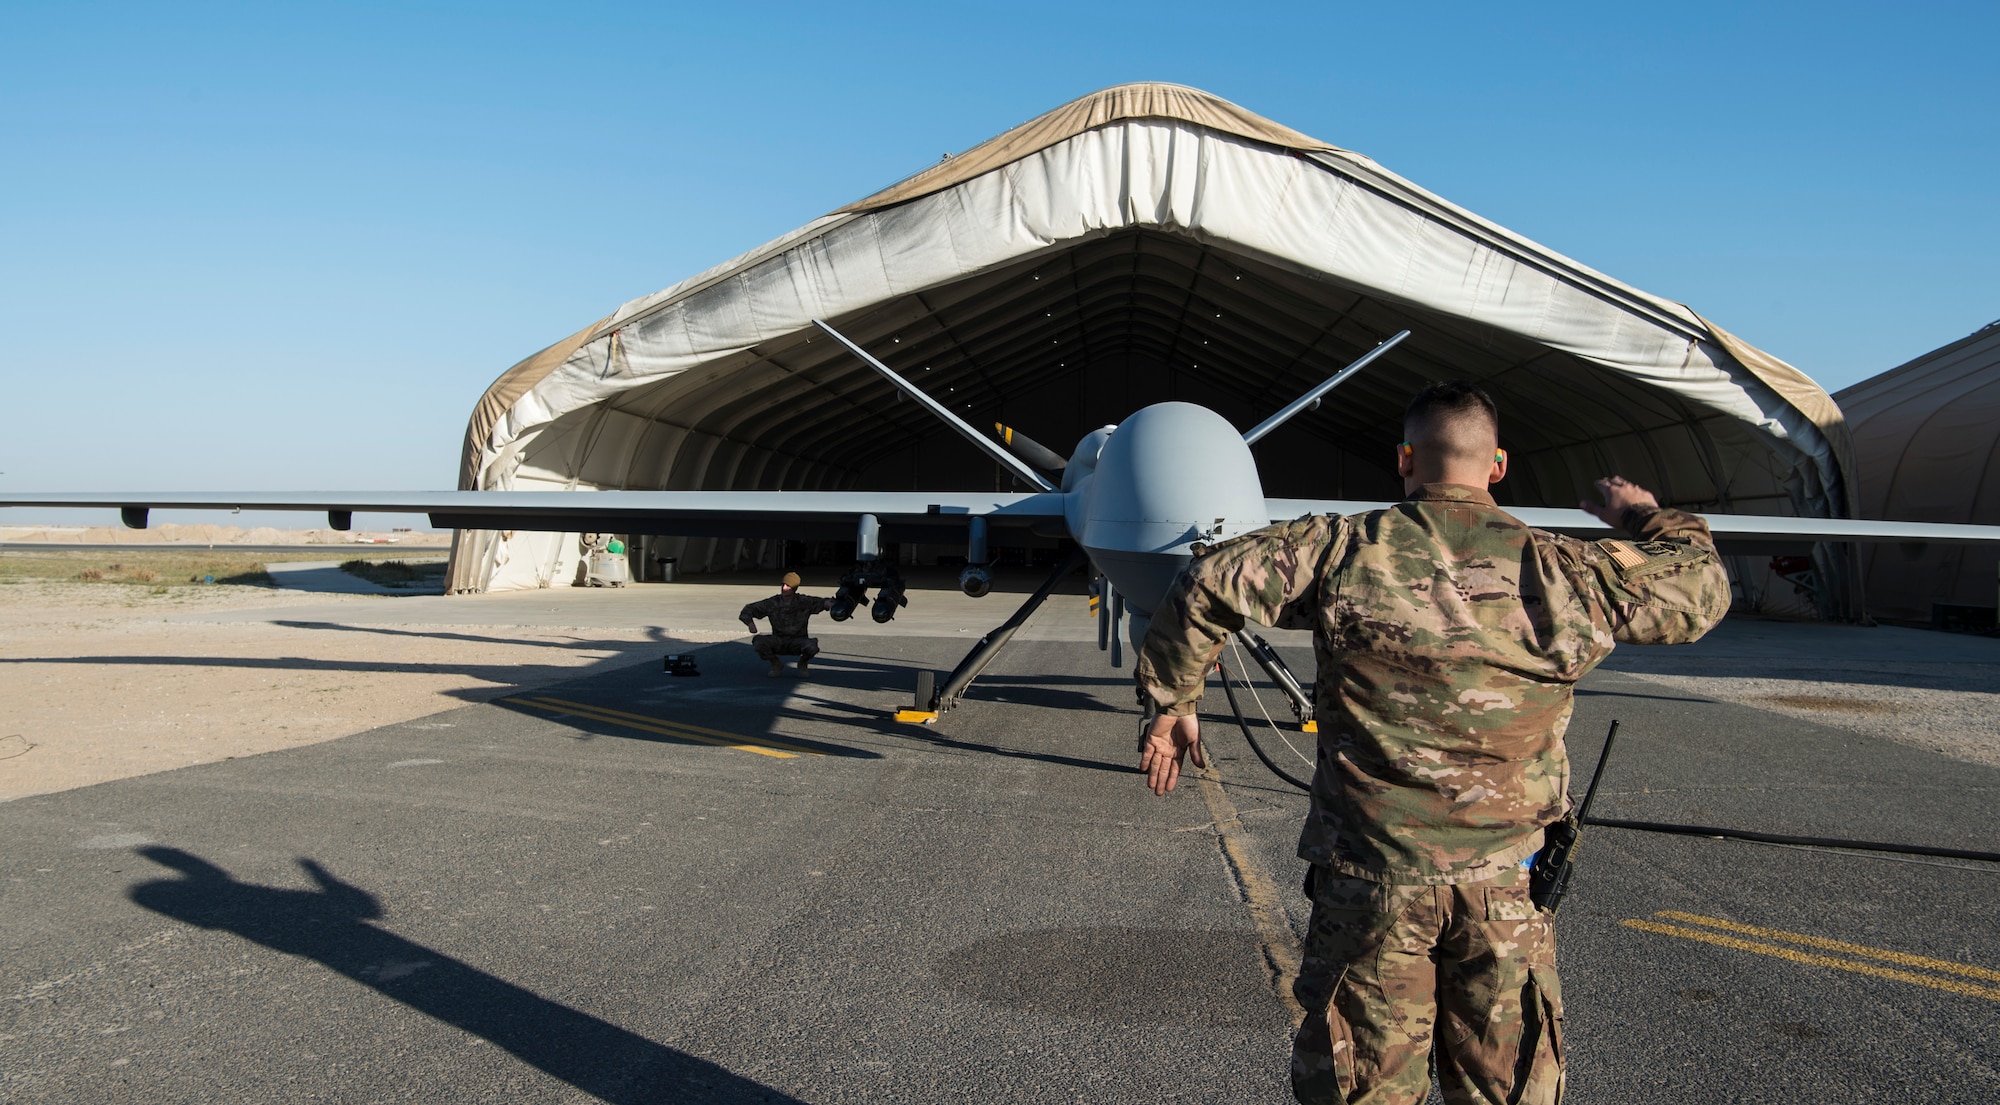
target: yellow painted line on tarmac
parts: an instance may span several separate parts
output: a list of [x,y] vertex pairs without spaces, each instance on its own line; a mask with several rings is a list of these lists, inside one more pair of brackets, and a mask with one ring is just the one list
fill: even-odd
[[741,751],[775,759],[798,759],[798,755],[787,749],[777,749],[750,737],[708,729],[702,731],[656,717],[646,717],[561,699],[513,699],[518,703],[550,711],[558,711],[643,731],[669,737]]
[[538,701],[594,712],[606,718],[662,726],[693,736],[729,742],[731,747],[749,747],[754,749],[773,750],[794,756],[802,755],[819,756],[827,754],[822,751],[763,736],[752,736],[714,729],[688,723],[644,715],[586,703],[580,703],[541,695]]
[[1305,1016],[1292,991],[1300,969],[1301,955],[1275,887],[1246,841],[1238,812],[1221,784],[1221,775],[1211,759],[1209,769],[1193,773],[1220,839],[1221,847],[1250,910],[1272,978],[1271,982],[1295,1026],[1303,1022]]
[[553,698],[511,698],[503,701],[553,712],[567,713],[676,738],[745,751],[780,759],[796,758],[797,753],[761,744],[751,738],[711,730],[695,731],[675,723]]
[[1820,937],[1750,925],[1678,911],[1659,911],[1654,916],[1671,920],[1804,945],[1846,954],[1883,960],[1911,967],[1963,975],[1969,977],[2000,982],[2000,971],[1967,964],[1943,960]]
[[1714,932],[1680,927],[1642,919],[1628,919],[1620,923],[1626,927],[1779,958],[1802,964],[1826,967],[1905,982],[1943,991],[2000,1002],[2000,988],[1986,987],[1954,979],[1920,974],[1860,961],[1815,954],[1784,946],[1760,943]]
[[747,736],[731,732],[707,728],[689,723],[662,719],[591,704],[576,703],[541,695],[540,701],[587,709],[610,715],[654,724],[665,725],[707,736],[735,741],[745,741],[804,755],[826,755],[821,751],[792,744],[772,738]]

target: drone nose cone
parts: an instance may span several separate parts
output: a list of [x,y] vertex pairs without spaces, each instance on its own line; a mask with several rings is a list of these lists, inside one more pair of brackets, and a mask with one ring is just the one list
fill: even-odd
[[1095,468],[1087,531],[1099,531],[1119,548],[1152,552],[1179,551],[1220,522],[1224,536],[1267,525],[1264,496],[1252,456],[1236,428],[1214,411],[1197,405],[1175,402],[1146,407],[1121,424],[1104,444]]
[[1268,525],[1269,517],[1253,457],[1234,426],[1206,407],[1176,402],[1148,406],[1124,421],[1104,443],[1090,488],[1081,540],[1098,563],[1142,610],[1148,610],[1187,559],[1187,545],[1195,540],[1232,536]]

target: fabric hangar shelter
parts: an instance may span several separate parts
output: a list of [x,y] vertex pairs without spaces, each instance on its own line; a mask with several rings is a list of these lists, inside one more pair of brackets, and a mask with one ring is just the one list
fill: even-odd
[[[998,468],[810,324],[822,317],[976,425],[1005,422],[1064,455],[1082,435],[1156,401],[1197,402],[1248,428],[1400,328],[1415,332],[1394,351],[1255,447],[1267,496],[1394,500],[1393,453],[1408,396],[1428,381],[1466,377],[1485,384],[1501,406],[1512,473],[1495,491],[1502,504],[1572,506],[1600,474],[1624,474],[1676,505],[1756,514],[1847,517],[1853,470],[1840,409],[1812,379],[1680,306],[1608,278],[1431,194],[1374,163],[1190,87],[1143,82],[1114,87],[1071,102],[748,253],[619,309],[506,371],[480,399],[467,430],[459,487],[492,490],[997,490]],[[466,531],[454,543],[452,590],[499,590],[571,583],[581,554],[574,534]],[[778,564],[779,541],[659,534],[638,544],[693,571]],[[1846,616],[1850,575],[1844,546],[1816,546],[1822,615]],[[1733,559],[1748,605],[1763,599],[1748,556]]]
[[[1835,398],[1849,415],[1860,478],[1857,499],[1861,517],[1923,522],[2000,524],[2000,320],[1968,336],[1841,391]],[[2000,604],[2000,551],[1987,545],[1915,544],[1865,546],[1860,569],[1870,613],[1887,619],[1952,628],[1991,628]]]

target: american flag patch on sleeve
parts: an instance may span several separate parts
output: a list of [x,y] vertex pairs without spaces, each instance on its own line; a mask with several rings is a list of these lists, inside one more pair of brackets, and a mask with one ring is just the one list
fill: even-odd
[[1643,566],[1648,558],[1630,543],[1617,540],[1605,540],[1598,543],[1620,568],[1628,570]]

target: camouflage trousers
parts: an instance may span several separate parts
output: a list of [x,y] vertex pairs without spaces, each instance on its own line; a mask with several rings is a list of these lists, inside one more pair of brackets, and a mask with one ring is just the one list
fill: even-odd
[[768,661],[774,661],[781,656],[803,656],[809,659],[819,653],[819,643],[815,637],[796,637],[759,634],[752,639],[752,648],[758,656]]
[[1444,1100],[1453,1104],[1555,1105],[1563,1094],[1562,1009],[1551,920],[1529,901],[1526,872],[1515,867],[1489,881],[1449,886],[1380,884],[1317,868],[1309,885],[1317,889],[1295,995],[1307,1016],[1295,1039],[1292,1072],[1294,1094],[1302,1104],[1415,1105],[1426,1098],[1433,1052]]

